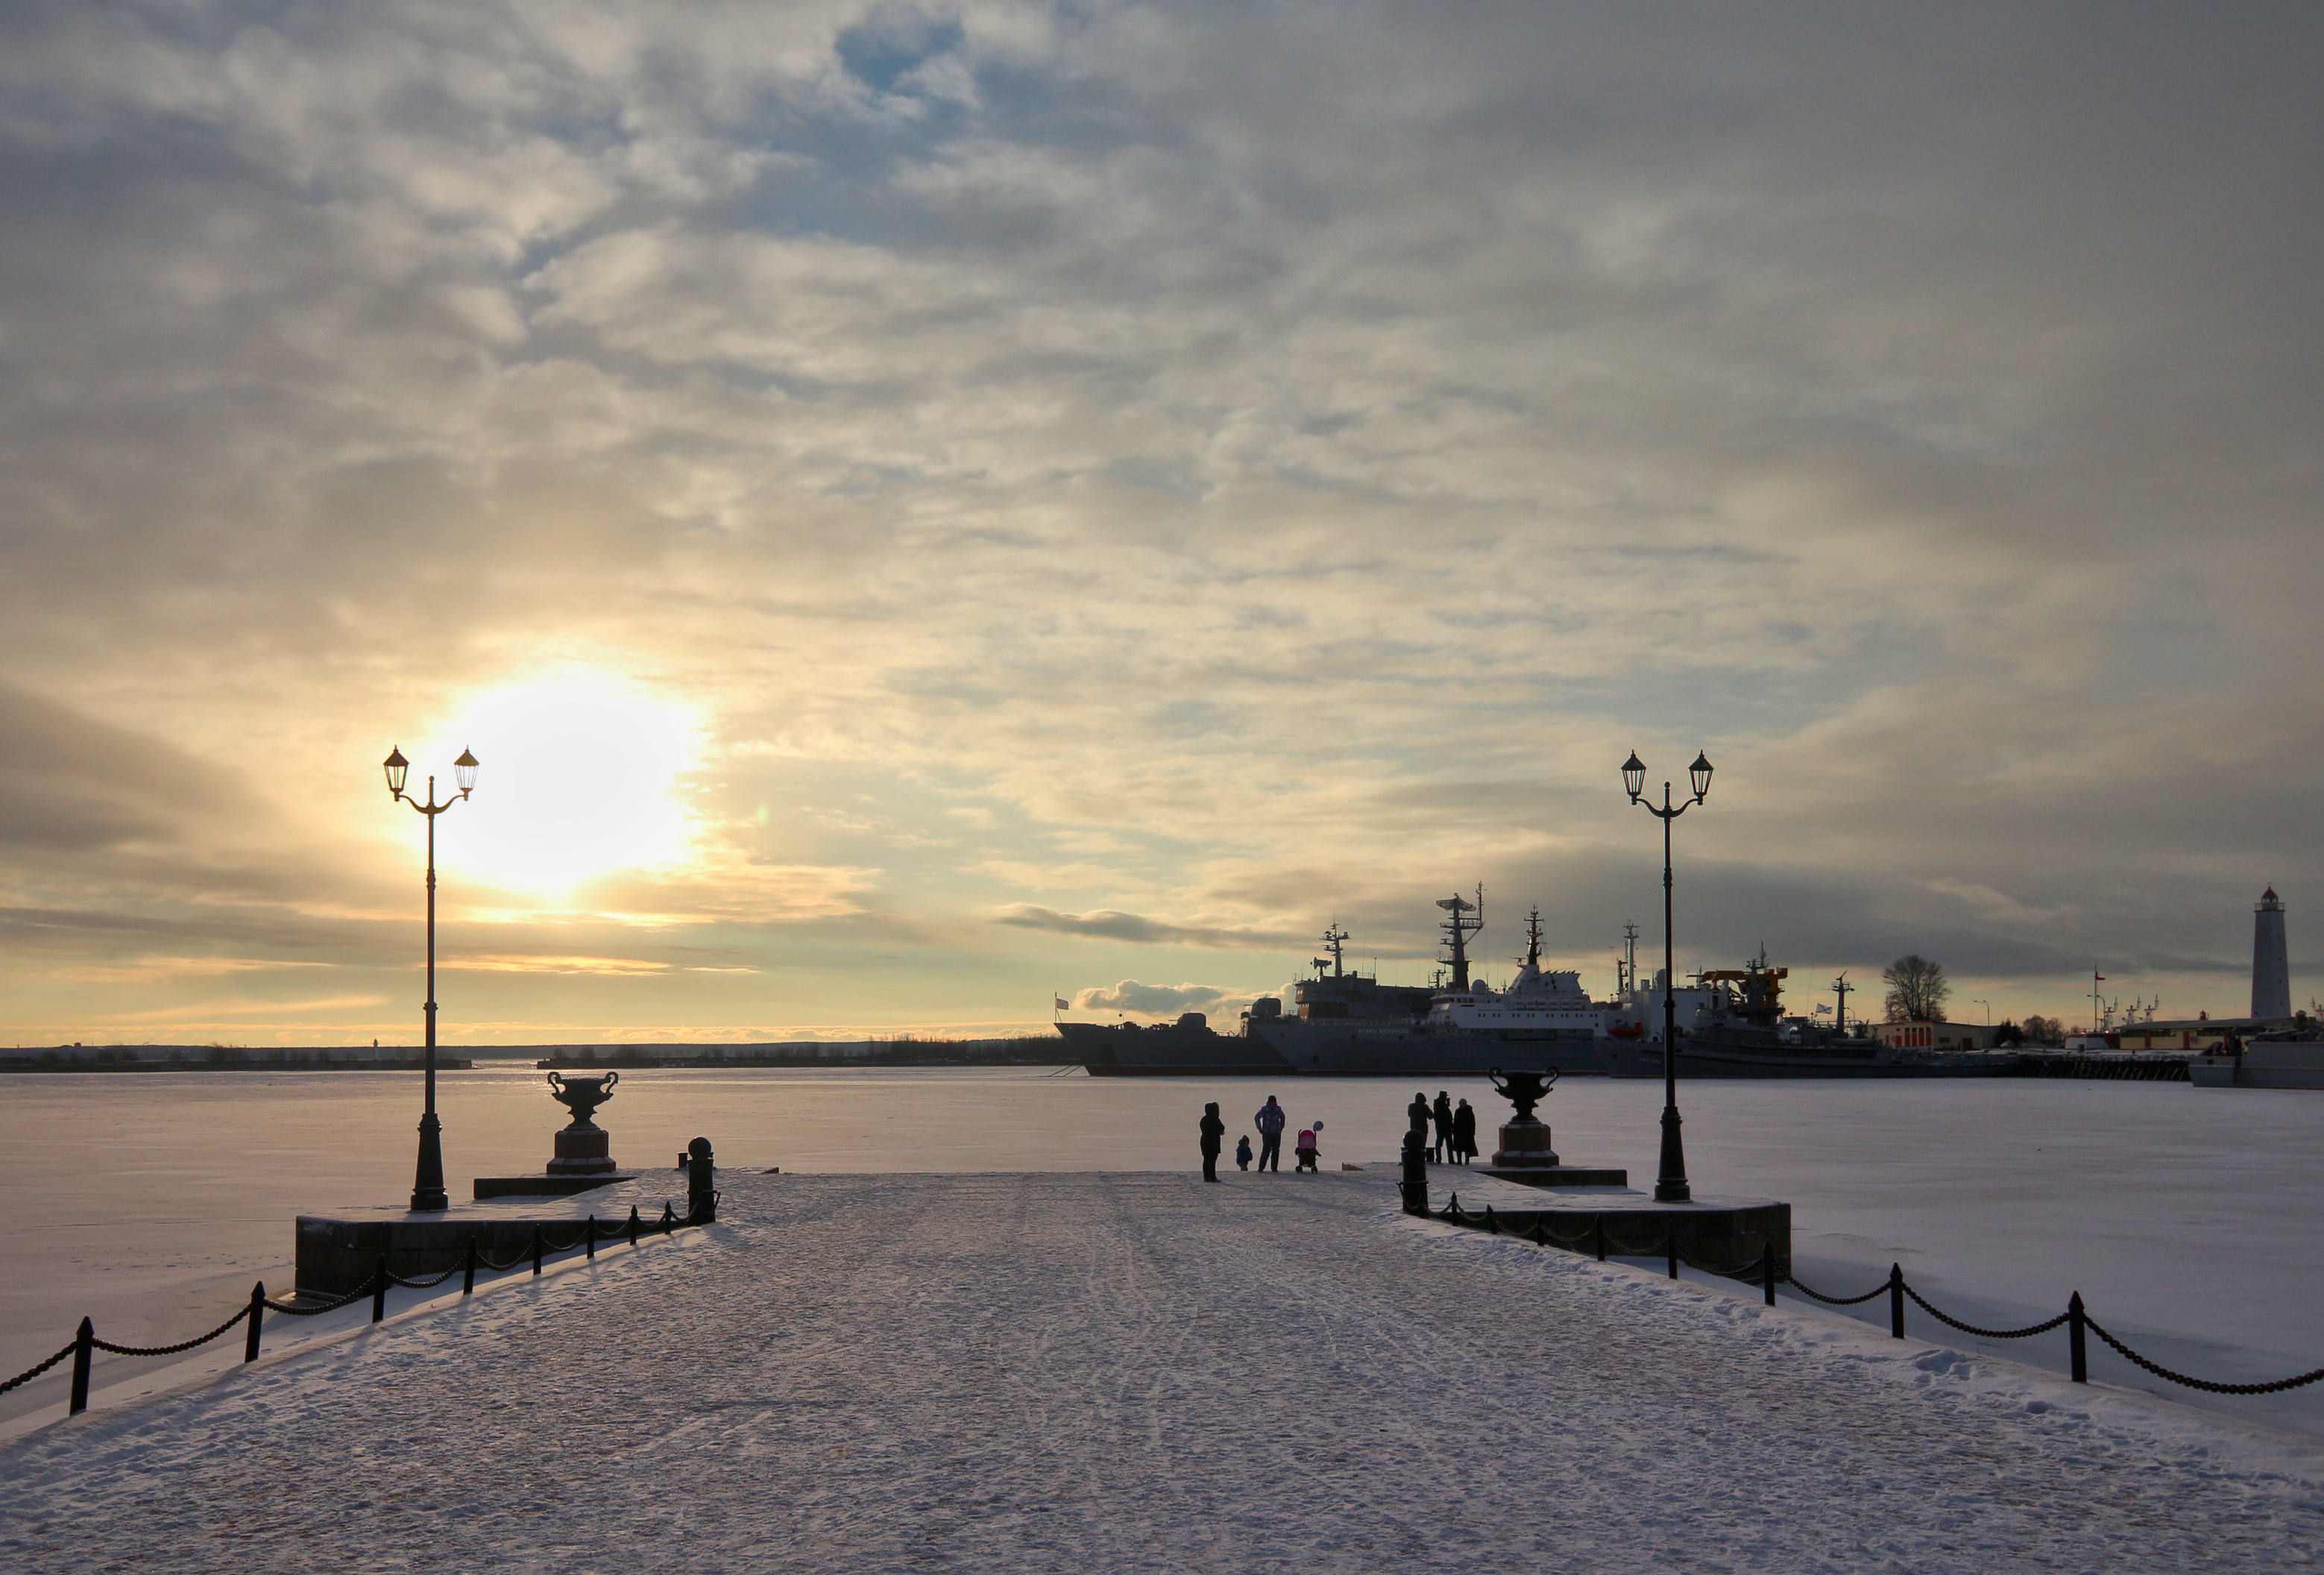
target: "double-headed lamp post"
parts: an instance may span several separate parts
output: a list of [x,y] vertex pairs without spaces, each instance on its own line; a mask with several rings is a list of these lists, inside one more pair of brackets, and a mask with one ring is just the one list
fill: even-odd
[[1633,751],[1621,770],[1629,800],[1662,820],[1665,832],[1665,1101],[1661,1127],[1661,1153],[1655,1197],[1657,1201],[1687,1201],[1692,1198],[1683,1153],[1682,1124],[1675,1096],[1675,1048],[1674,951],[1673,938],[1671,823],[1687,810],[1705,801],[1713,768],[1702,752],[1690,768],[1693,797],[1673,806],[1671,783],[1665,781],[1664,801],[1659,808],[1643,796],[1647,769]]
[[404,790],[409,764],[397,747],[383,764],[392,798],[406,802],[425,819],[427,826],[426,913],[425,1092],[414,1186],[410,1207],[412,1212],[445,1210],[447,1207],[440,1142],[440,1123],[436,1112],[437,1038],[434,983],[436,873],[434,860],[435,818],[472,793],[479,764],[466,748],[453,764],[460,790],[456,797],[440,804],[435,801],[435,777],[429,776],[426,803],[410,797]]

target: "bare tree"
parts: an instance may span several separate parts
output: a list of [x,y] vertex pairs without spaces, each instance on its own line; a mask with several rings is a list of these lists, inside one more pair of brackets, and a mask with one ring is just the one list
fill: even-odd
[[2064,1025],[2061,1020],[2036,1014],[2029,1014],[2023,1024],[2026,1039],[2034,1044],[2045,1046],[2061,1046],[2064,1039]]
[[1888,987],[1886,998],[1886,1017],[1889,1022],[1942,1022],[1951,987],[1941,964],[1916,954],[1906,954],[1884,969],[1883,979]]

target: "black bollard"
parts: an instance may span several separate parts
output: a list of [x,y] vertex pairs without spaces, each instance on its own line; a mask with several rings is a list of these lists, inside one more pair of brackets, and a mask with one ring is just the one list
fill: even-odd
[[675,1217],[673,1209],[666,1199],[663,1213],[657,1224],[659,1232],[667,1237],[672,1232],[675,1225]]
[[461,1294],[467,1296],[473,1294],[478,1255],[476,1235],[473,1233],[467,1239],[465,1255],[463,1290]]
[[378,1257],[374,1278],[374,1292],[371,1321],[375,1324],[383,1320],[389,1283],[388,1258],[383,1252]]
[[1904,1338],[1904,1280],[1900,1265],[1893,1262],[1887,1287],[1890,1302],[1892,1337],[1900,1339]]
[[637,1244],[641,1228],[641,1223],[636,1206],[632,1204],[627,1222],[627,1240],[633,1249]]
[[1596,1260],[1601,1263],[1606,1262],[1608,1255],[1607,1237],[1604,1218],[1602,1215],[1597,1218],[1595,1230]]
[[1765,1304],[1769,1307],[1776,1306],[1775,1257],[1771,1237],[1763,1243],[1762,1265],[1764,1294]]
[[1409,1215],[1425,1217],[1428,1212],[1428,1188],[1425,1150],[1419,1135],[1408,1130],[1405,1136],[1401,1156],[1402,1174],[1401,1187],[1405,1210]]
[[1668,1277],[1675,1281],[1679,1277],[1678,1271],[1679,1255],[1674,1227],[1666,1237],[1666,1249],[1668,1259]]
[[585,1238],[586,1245],[586,1257],[593,1262],[595,1255],[595,1248],[596,1244],[595,1228],[594,1213],[587,1218],[585,1228]]
[[712,1146],[706,1137],[696,1137],[688,1144],[689,1214],[687,1223],[704,1226],[715,1221],[717,1194],[715,1189],[715,1165]]
[[544,1245],[542,1228],[536,1224],[531,1234],[531,1273],[536,1278],[542,1273],[542,1260]]
[[2069,1305],[2070,1359],[2071,1380],[2078,1383],[2088,1383],[2086,1333],[2087,1318],[2082,1300],[2078,1291],[2071,1293]]
[[244,1363],[254,1362],[260,1354],[262,1320],[265,1309],[264,1305],[265,1292],[263,1284],[262,1281],[254,1285],[247,1314],[248,1325],[246,1332]]
[[1493,1208],[1489,1203],[1486,1206],[1484,1217],[1484,1226],[1488,1234],[1496,1235],[1500,1234]]
[[94,1345],[93,1320],[85,1316],[77,1332],[69,1405],[69,1414],[79,1414],[87,1409]]

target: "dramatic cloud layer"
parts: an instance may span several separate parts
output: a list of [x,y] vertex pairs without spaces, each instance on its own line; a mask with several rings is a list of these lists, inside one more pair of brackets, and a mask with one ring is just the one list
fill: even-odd
[[1614,767],[1635,746],[1662,780],[1707,748],[1718,783],[1677,829],[1683,968],[1730,963],[1762,943],[1805,979],[1926,952],[1998,1014],[2066,1014],[2092,966],[2171,1013],[2240,1007],[2251,903],[2271,880],[2291,903],[2296,998],[2311,993],[2324,873],[2304,812],[2324,732],[2319,556],[2324,23],[2296,11],[2081,6],[1629,6],[266,4],[18,5],[0,23],[0,923],[14,1039],[353,1040],[414,1032],[420,829],[374,774],[391,744],[443,780],[464,746],[486,762],[476,797],[439,819],[447,1033],[483,1040],[1036,1024],[1052,993],[1127,999],[1090,979],[1212,975],[1222,998],[1279,987],[1335,919],[1391,979],[1426,977],[1434,898],[1485,883],[1495,968],[1536,901],[1554,954],[1601,988],[1625,919],[1658,939],[1655,826],[1621,800]]

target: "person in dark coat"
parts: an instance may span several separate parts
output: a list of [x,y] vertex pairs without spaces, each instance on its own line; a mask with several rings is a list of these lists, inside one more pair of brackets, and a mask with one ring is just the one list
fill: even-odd
[[1477,1118],[1475,1110],[1463,1098],[1452,1114],[1452,1149],[1456,1163],[1465,1164],[1479,1153],[1477,1143]]
[[1225,1127],[1220,1116],[1218,1103],[1206,1103],[1205,1113],[1199,1126],[1201,1150],[1204,1181],[1217,1182],[1216,1168]]
[[1432,1121],[1432,1110],[1424,1092],[1416,1091],[1413,1101],[1406,1108],[1411,1131],[1418,1136],[1425,1148],[1429,1144]]
[[1440,1159],[1452,1157],[1452,1145],[1453,1110],[1448,1092],[1441,1089],[1434,1103],[1432,1113],[1434,1135],[1434,1155]]

